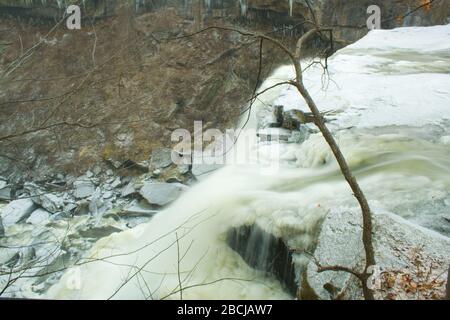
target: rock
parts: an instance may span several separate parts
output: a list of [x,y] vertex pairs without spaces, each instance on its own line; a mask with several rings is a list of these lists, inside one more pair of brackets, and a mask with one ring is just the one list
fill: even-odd
[[120,169],[123,171],[125,168],[129,173],[140,174],[147,173],[149,170],[149,166],[148,162],[144,161],[140,162],[136,162],[132,160],[128,159],[129,160],[124,161],[121,166]]
[[166,205],[172,202],[178,198],[182,192],[189,187],[179,183],[171,183],[149,182],[145,182],[139,193],[151,204],[162,206]]
[[5,236],[5,232],[1,216],[0,217],[0,238]]
[[90,202],[88,200],[84,199],[82,200],[77,202],[76,205],[76,209],[75,209],[73,214],[76,215],[83,215],[88,214],[90,210],[89,209]]
[[34,202],[38,205],[39,205],[49,212],[54,213],[60,212],[63,209],[64,205],[63,199],[59,197],[54,194],[46,194],[44,193],[40,195],[32,198],[33,202]]
[[161,148],[153,151],[151,157],[150,166],[154,169],[160,169],[165,168],[171,165],[172,163],[172,157],[171,159],[172,150],[167,148]]
[[48,221],[50,217],[50,213],[40,208],[34,211],[33,211],[29,218],[26,220],[26,224],[27,223],[35,225],[42,224]]
[[6,186],[2,188],[0,188],[0,200],[10,200],[11,198],[11,194],[12,188],[10,186]]
[[104,201],[103,201],[101,192],[100,188],[97,188],[94,192],[91,197],[91,200],[89,204],[89,210],[95,217],[100,218],[105,211],[106,211],[106,207]]
[[308,123],[314,123],[314,117],[312,113],[306,113],[300,110],[288,110],[290,111],[283,112],[283,116],[282,127],[289,130],[296,130],[300,129],[302,125],[304,125]]
[[6,264],[14,258],[14,256],[18,255],[18,251],[17,248],[11,248],[5,247],[7,248],[2,248],[2,250],[0,250],[0,265]]
[[36,253],[34,248],[30,246],[26,247],[24,247],[14,253],[9,260],[5,262],[5,265],[10,268],[14,267],[15,266],[20,266],[25,267],[27,263],[31,262],[36,256]]
[[92,171],[94,174],[94,175],[98,176],[102,171],[102,168],[99,166],[95,166]]
[[102,195],[103,199],[108,199],[112,198],[114,194],[113,193],[112,191],[107,191]]
[[147,217],[151,217],[158,212],[158,211],[153,208],[143,201],[134,200],[129,204],[124,207],[122,213],[123,214],[127,217],[140,217],[142,216]]
[[281,127],[283,122],[283,106],[279,105],[277,105],[272,108],[269,106],[261,108],[259,111],[257,116],[258,120],[258,129],[270,128],[274,128]]
[[120,177],[115,178],[111,183],[111,187],[113,188],[116,188],[120,186],[122,182],[121,181]]
[[15,200],[11,202],[6,206],[2,208],[1,215],[3,222],[4,227],[8,227],[13,225],[29,217],[32,212],[37,208],[35,204],[30,198],[21,199]]
[[83,229],[79,231],[79,233],[82,237],[89,238],[98,239],[111,235],[112,233],[121,232],[122,230],[118,228],[111,226],[105,225],[105,226],[86,228]]
[[88,197],[95,191],[95,186],[90,180],[84,179],[79,179],[73,183],[74,189],[74,196],[78,199],[80,199]]
[[[381,271],[381,276],[375,276],[379,280],[377,288],[374,293],[377,299],[420,299],[435,298],[444,294],[445,277],[450,261],[450,238],[419,226],[391,213],[381,213],[373,215],[374,235],[374,248],[377,265],[376,269]],[[323,224],[314,256],[321,265],[340,265],[361,270],[364,260],[363,245],[361,239],[361,215],[359,210],[333,211],[328,214]],[[307,279],[310,286],[321,299],[329,299],[333,297],[326,288],[335,288],[342,293],[343,299],[362,299],[362,290],[358,281],[355,277],[343,272],[329,272],[317,273],[317,268],[315,263],[311,261],[307,268]],[[416,290],[419,285],[423,285],[423,290]],[[409,278],[407,283],[401,282]]]
[[208,175],[224,166],[220,164],[193,164],[192,167],[192,174],[199,180],[206,178]]
[[131,181],[125,186],[124,186],[121,192],[122,197],[126,197],[135,193],[136,192],[135,183],[132,181]]
[[86,175],[86,177],[90,178],[94,176],[94,173],[92,171],[88,170],[85,175]]
[[67,212],[71,212],[75,209],[77,208],[77,204],[73,202],[71,202],[67,203],[64,207],[64,211]]
[[10,185],[8,185],[7,181],[3,180],[0,180],[0,200],[10,200],[11,198],[11,193],[12,189]]
[[445,236],[450,237],[450,212],[442,213],[437,212],[434,214],[420,215],[408,221],[413,222],[428,229],[436,231]]
[[216,141],[205,148],[204,152],[200,153],[195,152],[192,156],[192,164],[191,171],[197,180],[201,180],[205,178],[210,174],[219,169],[223,167],[226,161],[226,156],[223,150],[230,150],[226,147],[226,143],[231,141],[222,139]]

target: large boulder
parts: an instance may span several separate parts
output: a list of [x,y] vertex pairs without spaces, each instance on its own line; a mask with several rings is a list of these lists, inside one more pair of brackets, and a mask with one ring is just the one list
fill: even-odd
[[189,187],[179,183],[171,183],[149,182],[145,182],[139,193],[151,204],[162,206],[166,205],[172,202],[178,198],[184,190],[185,190]]
[[[374,248],[377,265],[374,267],[373,278],[375,286],[375,298],[380,299],[435,299],[444,297],[447,272],[450,262],[450,238],[412,223],[398,216],[387,212],[373,215]],[[361,233],[362,229],[361,214],[359,210],[331,211],[324,221],[316,249],[314,253],[314,258],[307,266],[307,282],[320,299],[330,299],[339,297],[343,299],[363,299],[361,285],[356,278],[344,272],[329,271],[321,273],[317,272],[317,262],[323,266],[339,265],[349,267],[361,271],[364,264],[364,253]]]
[[15,200],[11,202],[6,206],[2,208],[1,215],[3,222],[4,227],[8,227],[13,225],[29,217],[32,212],[37,208],[35,204],[30,198],[21,199]]

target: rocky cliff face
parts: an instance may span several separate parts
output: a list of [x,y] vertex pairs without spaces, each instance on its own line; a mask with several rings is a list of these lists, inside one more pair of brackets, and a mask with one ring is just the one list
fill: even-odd
[[[216,18],[220,17],[237,18],[250,21],[255,20],[269,25],[294,24],[305,19],[312,21],[316,20],[319,24],[334,27],[337,39],[343,42],[352,42],[358,39],[366,33],[367,8],[371,5],[377,5],[381,8],[382,20],[382,28],[390,28],[402,26],[424,26],[450,23],[450,4],[448,0],[398,0],[394,1],[372,0],[128,0],[124,1],[114,0],[89,0],[83,2],[82,9],[88,16],[103,17],[115,15],[125,3],[139,13],[148,12],[164,7],[172,7],[177,9],[178,13],[186,17]],[[39,18],[49,18],[54,19],[62,15],[66,6],[70,4],[80,2],[75,0],[0,0],[0,7],[3,13]]]

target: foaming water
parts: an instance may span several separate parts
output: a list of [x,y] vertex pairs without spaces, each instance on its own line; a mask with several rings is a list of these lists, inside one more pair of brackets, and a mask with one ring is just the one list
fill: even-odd
[[[264,173],[257,161],[246,164],[230,164],[214,173],[190,189],[170,207],[156,215],[149,223],[99,240],[79,266],[72,268],[46,293],[50,298],[128,299],[292,299],[275,278],[249,267],[238,254],[229,248],[226,241],[226,234],[230,228],[257,223],[262,229],[284,239],[291,248],[308,249],[313,247],[323,217],[331,210],[347,210],[358,206],[343,178],[329,148],[320,134],[313,134],[302,144],[259,144],[255,138],[249,142],[240,139],[235,147],[236,154],[251,150],[267,163],[276,161],[278,172],[271,174]],[[361,115],[370,113],[370,102],[382,97],[379,89],[363,91],[371,94],[362,112],[355,112],[356,108],[344,108],[340,102],[353,100],[351,96],[339,97],[339,114],[330,123],[337,141],[368,198],[374,212],[387,210],[412,220],[425,214],[448,211],[450,207],[450,133],[448,123],[441,121],[449,116],[450,112],[438,115],[437,110],[446,110],[439,104],[419,113],[427,115],[421,121],[413,115],[407,115],[399,122],[385,114],[378,115],[375,122],[363,121]],[[295,93],[287,87],[278,87],[260,97],[253,107],[247,129],[256,128],[260,111],[275,103],[294,101],[298,107],[304,109]],[[292,67],[280,67],[261,87],[266,88],[281,80],[291,79],[293,75]],[[337,65],[335,70],[342,71],[342,65],[350,64],[351,52],[338,54],[330,61],[330,66]],[[339,91],[316,91],[319,101],[330,109],[329,95],[336,97]],[[312,68],[309,75],[311,82],[320,78],[318,71]],[[299,264],[308,262],[298,254],[295,258]],[[365,80],[371,77],[361,70]],[[348,129],[348,123],[357,124]],[[351,76],[340,74],[341,79]],[[376,102],[374,109],[380,111]]]

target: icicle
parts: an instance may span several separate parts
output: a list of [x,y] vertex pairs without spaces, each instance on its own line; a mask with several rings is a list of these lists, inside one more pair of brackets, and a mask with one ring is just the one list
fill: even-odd
[[293,0],[289,0],[289,14],[292,18],[293,12]]

